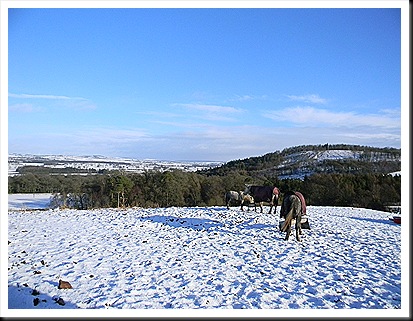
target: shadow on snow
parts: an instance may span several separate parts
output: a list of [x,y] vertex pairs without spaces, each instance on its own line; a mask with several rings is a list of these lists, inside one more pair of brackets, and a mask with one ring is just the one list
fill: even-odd
[[173,227],[177,228],[180,227],[187,228],[195,230],[210,230],[219,231],[227,233],[235,233],[228,230],[228,226],[232,224],[239,229],[243,229],[247,230],[258,229],[273,228],[278,225],[256,223],[256,218],[251,218],[245,221],[241,221],[236,223],[231,222],[227,222],[223,223],[219,221],[205,218],[200,218],[180,217],[172,216],[155,215],[147,217],[140,217],[139,219],[142,221],[150,221],[155,223],[159,223]]
[[75,304],[67,301],[61,296],[55,296],[51,297],[50,295],[40,292],[27,286],[17,286],[9,284],[8,287],[8,308],[11,309],[75,309],[80,308]]
[[388,219],[379,219],[367,218],[353,217],[349,217],[352,219],[364,221],[367,221],[373,223],[379,223],[389,225],[399,225]]
[[219,228],[223,226],[221,222],[209,219],[189,218],[170,216],[155,215],[153,216],[145,217],[141,217],[140,220],[145,221],[151,221],[157,223],[161,223],[173,227],[181,227],[190,228],[196,230],[208,229],[213,228]]

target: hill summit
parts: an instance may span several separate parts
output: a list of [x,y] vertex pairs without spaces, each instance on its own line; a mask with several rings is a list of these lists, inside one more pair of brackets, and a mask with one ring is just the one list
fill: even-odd
[[241,171],[245,170],[258,176],[277,176],[281,179],[291,178],[302,179],[307,176],[317,173],[350,173],[354,174],[375,173],[381,173],[386,174],[401,171],[401,149],[393,148],[382,148],[366,146],[339,144],[333,145],[326,144],[322,145],[303,145],[294,147],[290,147],[283,150],[265,154],[265,155],[230,161],[218,167],[204,171],[211,175],[224,175],[233,171]]

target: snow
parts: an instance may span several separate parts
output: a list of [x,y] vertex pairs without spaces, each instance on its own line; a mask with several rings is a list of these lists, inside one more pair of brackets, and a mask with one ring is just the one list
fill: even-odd
[[[389,220],[390,213],[359,208],[307,206],[311,230],[303,230],[302,242],[297,242],[293,234],[287,242],[278,228],[279,215],[267,214],[268,207],[264,207],[264,213],[249,211],[241,212],[237,206],[227,209],[223,207],[99,209],[93,210],[8,210],[8,302],[3,303],[9,316],[20,316],[25,313],[31,316],[42,316],[42,309],[52,309],[48,315],[62,316],[60,309],[67,309],[63,316],[97,316],[97,311],[104,311],[103,316],[135,316],[138,308],[140,316],[283,316],[298,316],[303,314],[323,316],[338,312],[339,316],[354,315],[401,316],[408,311],[408,292],[405,272],[402,279],[402,226]],[[59,279],[70,282],[74,289],[58,289]]]
[[38,209],[45,209],[49,207],[51,199],[53,196],[53,194],[47,193],[35,193],[31,194],[8,194],[8,206],[9,210],[17,210]]
[[355,159],[359,159],[363,153],[362,151],[344,150],[337,150],[315,151],[304,151],[295,153],[290,155],[286,157],[286,159],[283,163],[283,165],[302,161],[307,162],[311,160],[315,160],[319,162],[326,160],[332,160]]
[[317,153],[315,157],[318,161],[331,160],[353,159],[359,159],[360,157],[363,153],[359,151],[347,150],[326,150],[328,151],[317,152]]

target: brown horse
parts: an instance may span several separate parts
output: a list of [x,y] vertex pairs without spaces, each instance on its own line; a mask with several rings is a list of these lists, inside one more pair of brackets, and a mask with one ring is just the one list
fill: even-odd
[[250,194],[253,198],[255,203],[259,203],[262,214],[263,210],[263,202],[267,202],[270,206],[269,213],[270,215],[273,207],[274,207],[274,215],[276,212],[280,192],[278,188],[274,186],[266,186],[246,185],[244,192],[244,194]]
[[302,215],[306,215],[306,207],[305,200],[302,194],[299,192],[290,191],[285,193],[280,213],[280,218],[285,217],[285,221],[281,229],[282,232],[286,232],[285,240],[288,240],[291,232],[291,227],[294,219],[295,221],[296,237],[297,241],[301,241],[300,236],[302,233],[301,221]]

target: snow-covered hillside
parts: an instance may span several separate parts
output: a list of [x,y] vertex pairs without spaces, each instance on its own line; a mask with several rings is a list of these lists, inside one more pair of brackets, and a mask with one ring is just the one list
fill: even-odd
[[[353,150],[334,149],[330,150],[323,150],[315,151],[313,150],[295,153],[288,156],[283,164],[296,163],[302,161],[318,161],[320,162],[326,160],[337,160],[352,159],[356,160],[365,159],[371,161],[389,160],[389,153],[371,152],[367,152],[359,150]],[[400,160],[400,156],[398,157],[393,157],[392,160]]]
[[[74,210],[8,211],[8,315],[18,315],[21,308],[31,308],[30,316],[42,315],[41,309],[110,309],[101,316],[122,316],[126,309],[144,309],[139,315],[171,316],[188,313],[194,316],[286,316],[302,316],[303,310],[308,317],[315,311],[331,316],[331,309],[339,309],[337,316],[356,315],[405,317],[409,302],[406,291],[406,275],[402,275],[402,226],[389,220],[389,213],[359,208],[321,207],[308,206],[311,230],[304,230],[301,244],[292,235],[287,242],[278,228],[278,215],[249,211],[241,212],[237,206],[228,210],[224,207],[101,209],[84,211]],[[58,289],[59,280],[69,281],[73,289]],[[231,309],[248,309],[239,313]],[[68,311],[62,315],[67,316],[72,312]],[[409,243],[403,243],[404,250]],[[208,312],[198,311],[209,308]]]
[[[387,153],[375,152],[367,152],[359,150],[349,150],[334,149],[330,150],[312,150],[293,153],[285,157],[284,161],[276,167],[280,179],[302,179],[306,176],[310,176],[314,173],[316,168],[320,171],[319,165],[326,161],[340,161],[349,160],[371,162],[389,161],[396,162],[401,160],[400,156],[393,156]],[[322,170],[329,170],[328,166],[322,165]]]

